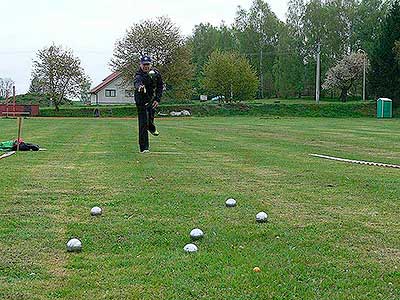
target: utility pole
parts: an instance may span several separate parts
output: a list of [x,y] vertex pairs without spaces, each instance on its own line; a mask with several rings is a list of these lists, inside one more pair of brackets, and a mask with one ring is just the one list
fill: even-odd
[[364,54],[364,59],[363,74],[363,101],[367,100],[366,99],[366,59]]
[[261,45],[260,50],[260,85],[261,91],[260,89],[261,95],[261,99],[264,99],[264,93],[263,80],[264,82],[263,77],[263,48]]
[[367,100],[366,99],[366,62],[367,56],[366,52],[362,49],[359,49],[358,52],[363,54],[363,101]]
[[317,50],[317,61],[316,78],[316,103],[318,104],[320,100],[320,58],[321,46],[320,41],[318,41]]
[[15,85],[11,88],[13,88],[13,102],[14,114],[14,118],[16,114],[15,115],[16,109],[16,90]]

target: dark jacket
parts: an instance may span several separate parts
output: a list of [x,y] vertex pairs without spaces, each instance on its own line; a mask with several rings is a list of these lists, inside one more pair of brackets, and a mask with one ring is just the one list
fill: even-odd
[[[135,93],[135,101],[137,105],[144,105],[148,103],[152,103],[154,101],[160,102],[162,96],[163,90],[163,83],[162,78],[160,73],[157,69],[153,68],[149,71],[155,71],[153,78],[147,73],[143,72],[141,68],[135,73],[134,83]],[[146,93],[137,91],[141,85],[144,85],[146,89]]]

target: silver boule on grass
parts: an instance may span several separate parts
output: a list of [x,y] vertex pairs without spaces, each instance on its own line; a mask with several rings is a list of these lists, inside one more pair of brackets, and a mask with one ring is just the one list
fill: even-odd
[[184,251],[188,253],[193,253],[198,251],[198,249],[196,245],[192,244],[187,244],[186,246],[185,244]]
[[70,252],[80,252],[82,249],[82,244],[80,240],[75,238],[71,239],[67,242],[67,251]]
[[190,233],[190,238],[193,240],[198,240],[204,237],[204,232],[200,229],[197,228],[193,229]]
[[99,207],[96,206],[92,208],[90,212],[92,216],[98,216],[102,215],[102,209]]
[[237,201],[235,199],[231,198],[227,199],[225,203],[226,205],[226,207],[235,207],[237,205]]
[[268,221],[268,217],[267,213],[263,212],[259,212],[256,216],[256,221],[259,223],[264,223]]

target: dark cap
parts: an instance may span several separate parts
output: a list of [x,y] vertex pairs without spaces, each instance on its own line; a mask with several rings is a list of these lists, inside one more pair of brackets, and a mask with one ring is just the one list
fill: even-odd
[[152,60],[150,56],[144,55],[146,56],[142,56],[140,61],[142,65],[143,64],[148,64],[152,63]]

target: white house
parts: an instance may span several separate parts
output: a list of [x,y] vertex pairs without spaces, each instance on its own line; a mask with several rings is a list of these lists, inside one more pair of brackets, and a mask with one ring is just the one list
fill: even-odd
[[101,83],[90,91],[91,99],[91,104],[94,105],[127,104],[131,104],[135,103],[134,98],[134,92],[133,88],[127,88],[122,85],[122,78],[120,72],[114,72],[103,80]]

